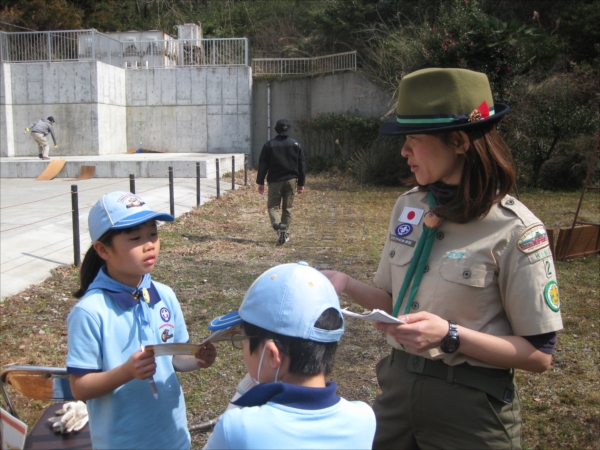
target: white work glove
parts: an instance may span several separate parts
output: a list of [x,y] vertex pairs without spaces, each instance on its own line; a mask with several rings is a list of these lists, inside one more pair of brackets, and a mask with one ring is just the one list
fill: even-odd
[[79,401],[75,402],[68,402],[63,405],[63,408],[56,411],[57,416],[49,419],[48,420],[53,423],[52,428],[57,433],[67,434],[73,431],[80,431],[88,421],[88,413],[86,403]]

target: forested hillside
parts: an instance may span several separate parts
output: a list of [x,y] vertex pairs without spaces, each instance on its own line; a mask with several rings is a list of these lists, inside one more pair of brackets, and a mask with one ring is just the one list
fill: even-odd
[[[351,50],[357,50],[360,69],[385,90],[394,93],[402,76],[423,67],[463,67],[487,73],[497,99],[511,105],[512,111],[502,124],[504,135],[512,149],[518,166],[520,185],[557,189],[579,189],[585,176],[599,126],[600,0],[225,0],[4,0],[0,15],[0,31],[50,30],[92,28],[102,31],[143,30],[157,29],[176,35],[175,25],[188,22],[201,23],[204,37],[248,37],[251,57],[280,57],[315,56]],[[304,130],[347,137],[361,135],[361,150],[349,161],[321,161],[323,167],[358,171],[369,180],[393,184],[401,177],[402,163],[390,168],[390,161],[395,161],[398,145],[377,137],[377,120],[356,120],[342,116],[307,118],[302,125]]]

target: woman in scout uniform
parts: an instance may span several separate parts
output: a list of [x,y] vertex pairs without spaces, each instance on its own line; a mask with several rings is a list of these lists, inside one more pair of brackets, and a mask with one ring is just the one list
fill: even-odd
[[337,271],[325,271],[339,293],[344,293],[367,309],[382,309],[407,322],[401,325],[377,323],[376,327],[386,333],[393,352],[377,364],[376,372],[382,392],[373,404],[378,422],[374,448],[520,448],[520,404],[513,377],[513,368],[542,373],[550,367],[557,333],[562,327],[556,275],[543,223],[509,193],[516,183],[511,154],[495,127],[510,107],[494,102],[486,75],[462,69],[424,69],[404,77],[400,83],[397,117],[382,125],[380,134],[407,136],[401,152],[410,166],[417,186],[399,197],[392,213],[386,241],[374,281],[377,289]]

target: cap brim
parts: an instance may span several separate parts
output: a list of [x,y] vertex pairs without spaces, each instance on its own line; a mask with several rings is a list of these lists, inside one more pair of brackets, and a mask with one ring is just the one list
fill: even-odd
[[470,130],[483,127],[487,125],[500,121],[510,109],[508,105],[500,103],[494,103],[495,114],[488,118],[474,122],[468,122],[449,124],[445,124],[437,126],[433,126],[429,125],[425,126],[405,125],[398,123],[395,117],[382,124],[379,130],[379,134],[384,135],[397,135],[420,134],[429,134],[463,130]]
[[159,213],[152,211],[141,211],[127,217],[127,219],[119,221],[113,225],[110,229],[115,229],[130,228],[135,226],[140,225],[152,219],[157,220],[168,222],[174,221],[174,217],[169,214],[163,213]]
[[229,328],[239,324],[243,322],[242,318],[239,316],[239,312],[237,310],[223,316],[217,317],[207,326],[210,331],[217,331]]

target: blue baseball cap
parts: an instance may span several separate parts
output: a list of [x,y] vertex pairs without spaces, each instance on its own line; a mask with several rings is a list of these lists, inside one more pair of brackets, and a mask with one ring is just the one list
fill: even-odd
[[156,212],[152,210],[142,198],[129,192],[121,191],[117,191],[106,194],[99,200],[95,204],[90,211],[88,219],[88,225],[92,242],[96,242],[106,231],[113,230],[131,228],[153,219],[169,222],[173,221],[174,217],[169,214]]
[[[265,272],[256,279],[246,293],[239,310],[214,319],[208,327],[212,331],[231,327],[243,321],[279,334],[323,343],[338,342],[344,332],[344,323],[337,294],[332,284],[322,273],[302,261],[297,263],[278,265]],[[327,330],[316,328],[315,324],[323,312],[330,308],[336,309],[342,319],[342,324],[338,330]]]

